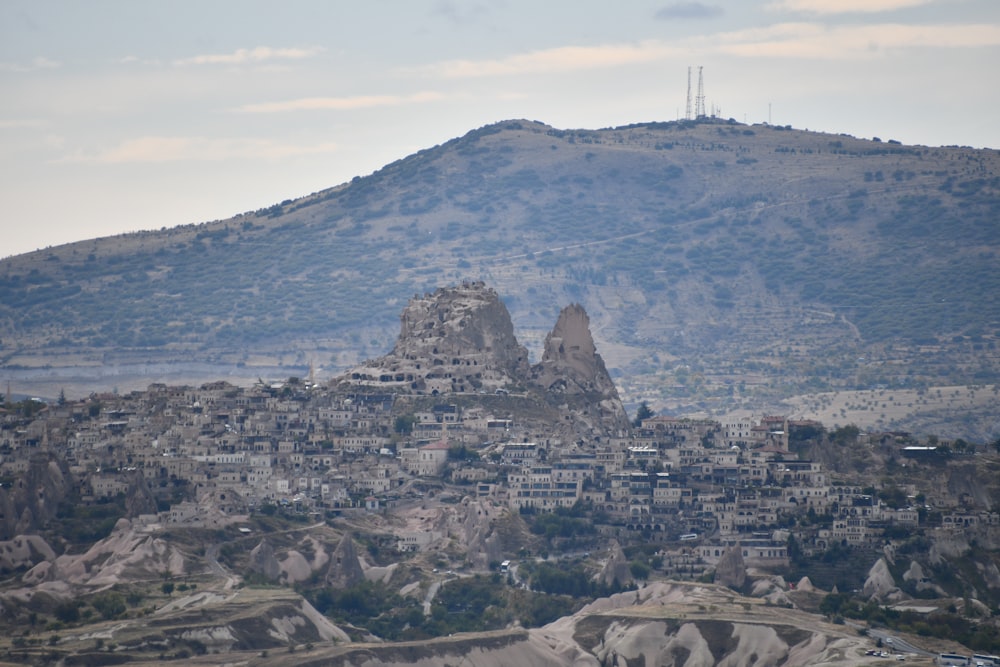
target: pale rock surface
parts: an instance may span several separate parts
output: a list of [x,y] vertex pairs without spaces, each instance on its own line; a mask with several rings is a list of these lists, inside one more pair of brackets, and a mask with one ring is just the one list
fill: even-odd
[[[541,628],[469,635],[401,645],[367,646],[337,654],[338,664],[356,666],[449,665],[475,665],[479,667],[523,666],[584,667],[686,666],[767,667],[778,664],[794,667],[869,664],[863,649],[873,647],[870,641],[845,628],[799,618],[797,624],[787,624],[771,612],[770,622],[754,622],[758,615],[742,610],[750,601],[740,603],[731,591],[718,586],[659,582],[639,589],[597,600],[572,616],[564,617]],[[721,614],[735,619],[705,617],[684,619],[686,615],[720,604]],[[585,636],[589,645],[580,645]]]
[[135,579],[155,579],[165,575],[182,576],[186,570],[187,559],[179,550],[164,539],[156,537],[136,528],[128,519],[120,519],[109,536],[97,542],[84,554],[58,556],[52,564],[36,571],[39,566],[28,571],[21,579],[25,582],[57,581],[90,587],[104,587]]
[[40,535],[19,535],[10,540],[0,541],[0,568],[14,570],[34,565],[46,561],[52,561],[56,558],[56,554],[47,542]]
[[340,384],[382,387],[405,393],[444,395],[451,393],[491,394],[512,387],[531,388],[530,394],[542,398],[552,407],[558,408],[573,417],[563,426],[575,442],[587,436],[622,432],[629,427],[628,418],[614,384],[595,346],[586,312],[578,303],[565,308],[546,340],[542,361],[533,367],[529,365],[527,349],[517,341],[508,310],[495,291],[480,281],[445,288],[411,299],[401,315],[400,333],[394,348],[389,354],[356,367],[337,380]]
[[285,582],[290,584],[308,580],[312,573],[312,569],[309,562],[304,555],[295,550],[289,550],[283,559],[279,561],[279,566],[281,570],[281,577]]
[[896,585],[885,559],[881,557],[870,569],[862,591],[863,596],[870,599],[887,600],[899,593],[899,589]]

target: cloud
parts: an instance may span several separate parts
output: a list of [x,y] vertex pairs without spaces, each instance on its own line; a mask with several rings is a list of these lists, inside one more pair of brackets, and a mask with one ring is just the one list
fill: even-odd
[[416,69],[421,73],[449,78],[468,78],[524,74],[555,73],[613,67],[624,65],[651,62],[682,53],[678,48],[656,41],[645,41],[637,44],[623,44],[586,47],[566,46],[514,55],[499,59],[481,60],[458,60],[446,61]]
[[323,110],[328,111],[345,111],[376,107],[399,106],[409,104],[432,102],[444,99],[444,95],[434,92],[422,92],[404,96],[394,95],[382,95],[339,97],[311,97],[275,102],[248,104],[234,109],[235,111],[249,113],[274,113]]
[[632,65],[689,56],[692,52],[750,57],[777,57],[839,60],[868,58],[905,49],[920,48],[974,48],[1000,45],[1000,24],[955,24],[913,25],[889,23],[871,24],[826,25],[812,22],[796,22],[700,36],[669,43],[651,40],[638,43],[591,46],[568,46],[512,55],[498,59],[445,61],[407,70],[412,73],[449,78],[467,78],[560,73]]
[[22,129],[43,127],[46,123],[40,119],[0,119],[0,130],[5,129]]
[[722,7],[715,5],[710,5],[699,2],[677,2],[665,6],[659,10],[654,14],[655,18],[663,20],[680,19],[702,19],[715,18],[723,15],[724,11]]
[[81,162],[102,164],[157,163],[184,161],[220,161],[234,159],[276,159],[303,155],[334,152],[338,147],[332,143],[300,145],[282,143],[269,140],[246,138],[222,139],[203,137],[179,137],[147,136],[126,141],[115,147],[92,154],[78,154],[62,158],[59,162]]
[[935,0],[777,0],[767,5],[767,9],[777,11],[789,11],[819,14],[866,13],[880,13],[929,4]]
[[906,49],[921,48],[974,48],[1000,45],[1000,25],[965,24],[947,25],[926,25],[880,24],[827,26],[814,23],[784,23],[766,27],[719,34],[711,38],[719,52],[744,57],[769,57],[841,60],[866,58]]
[[121,65],[132,65],[136,64],[148,66],[159,66],[163,63],[157,59],[142,59],[134,55],[127,55],[116,60],[115,63]]
[[175,60],[173,64],[182,66],[191,65],[232,65],[257,64],[275,60],[291,60],[308,58],[317,55],[323,51],[323,47],[293,48],[275,48],[262,46],[250,49],[238,49],[234,52],[222,54],[206,54]]
[[49,59],[41,56],[37,56],[28,63],[0,63],[0,71],[5,72],[16,72],[20,73],[36,71],[46,69],[52,69],[60,67],[61,63]]

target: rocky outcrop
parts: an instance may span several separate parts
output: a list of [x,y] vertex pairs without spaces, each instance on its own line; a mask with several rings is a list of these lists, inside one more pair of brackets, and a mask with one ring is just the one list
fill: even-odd
[[158,509],[156,500],[144,476],[141,471],[137,470],[132,472],[125,498],[126,518],[133,519],[145,514],[156,514]]
[[71,478],[64,461],[47,452],[41,452],[31,456],[27,471],[16,479],[13,485],[0,488],[0,511],[2,515],[0,522],[0,539],[10,539],[16,535],[35,533],[55,516],[59,503],[65,498],[71,489]]
[[942,597],[946,597],[947,593],[939,586],[931,581],[920,564],[915,560],[911,562],[910,566],[902,576],[903,580],[913,586],[917,592],[932,591]]
[[30,568],[42,562],[55,560],[56,555],[52,548],[40,535],[30,535],[24,536],[20,535],[11,540],[0,542],[0,569],[8,571]]
[[281,574],[282,571],[277,559],[273,548],[268,540],[264,539],[256,546],[251,550],[248,568],[251,572],[257,573],[270,580],[277,580]]
[[589,326],[589,317],[581,305],[573,304],[563,309],[553,330],[546,336],[542,360],[532,368],[532,380],[546,390],[558,393],[579,394],[617,394],[616,389],[596,348]]
[[348,535],[344,535],[335,550],[331,555],[325,579],[328,585],[334,588],[349,588],[364,580],[365,574],[355,549],[353,539]]
[[880,558],[871,568],[862,590],[862,593],[865,598],[887,601],[894,598],[898,598],[900,591],[896,585],[885,558]]
[[388,354],[352,370],[341,379],[357,384],[374,385],[431,394],[458,392],[492,391],[527,378],[530,371],[527,350],[517,342],[508,310],[494,290],[486,287],[482,282],[473,282],[454,287],[440,288],[433,293],[414,297],[402,312],[400,334],[393,350]]
[[982,474],[973,463],[959,466],[952,466],[948,468],[948,475],[946,486],[949,495],[954,498],[963,498],[970,506],[989,511],[993,509],[991,484],[987,483],[990,477]]
[[98,588],[135,580],[153,580],[167,576],[183,576],[188,566],[187,559],[178,549],[167,541],[148,532],[141,526],[137,526],[125,518],[118,521],[110,535],[96,543],[83,554],[66,554],[58,556],[55,560],[41,562],[23,575],[22,580],[25,585],[45,588],[46,584],[75,585]]
[[467,504],[465,520],[463,526],[467,557],[472,562],[474,567],[485,568],[492,562],[497,562],[503,559],[502,539],[494,532],[494,522],[507,510],[482,500],[472,500]]
[[745,563],[743,559],[741,547],[738,543],[727,548],[717,563],[715,573],[715,583],[738,590],[742,588],[746,580],[747,573]]
[[616,540],[612,540],[610,547],[610,554],[601,571],[597,577],[597,581],[608,587],[625,586],[633,583],[633,579],[627,558],[621,546]]
[[580,416],[580,421],[590,429],[611,432],[628,429],[628,419],[614,383],[601,357],[597,352],[590,328],[588,315],[580,304],[572,304],[562,310],[554,328],[546,337],[542,361],[531,368],[531,382],[545,392],[550,402],[563,405]]
[[495,291],[476,281],[414,297],[402,312],[400,334],[391,353],[355,368],[335,381],[343,385],[376,387],[402,393],[441,395],[454,393],[493,394],[516,388],[570,417],[567,421],[560,416],[550,420],[566,431],[567,441],[578,441],[587,436],[620,433],[630,425],[619,395],[593,340],[586,311],[577,303],[564,308],[553,330],[547,336],[541,362],[529,366],[527,349],[517,341],[509,312]]

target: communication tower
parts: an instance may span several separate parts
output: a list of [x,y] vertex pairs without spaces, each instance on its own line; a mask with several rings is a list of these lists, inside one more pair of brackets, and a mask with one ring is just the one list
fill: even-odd
[[702,118],[706,116],[705,105],[705,100],[703,80],[703,66],[698,66],[698,84],[697,95],[695,105],[695,118]]
[[685,120],[692,120],[692,106],[691,83],[691,66],[688,66],[687,81],[686,111],[685,116]]

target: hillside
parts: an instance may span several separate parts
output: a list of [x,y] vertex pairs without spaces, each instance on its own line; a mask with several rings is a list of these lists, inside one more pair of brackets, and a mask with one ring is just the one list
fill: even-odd
[[[152,379],[197,380],[304,374],[311,363],[331,375],[389,350],[399,328],[398,312],[409,297],[447,282],[483,279],[503,296],[520,339],[537,361],[548,329],[565,303],[582,303],[607,366],[629,406],[646,399],[654,408],[678,411],[765,407],[786,396],[834,390],[985,384],[1000,380],[996,341],[1000,331],[1000,156],[997,151],[925,147],[711,119],[699,122],[653,123],[601,130],[558,130],[536,122],[510,121],[484,127],[328,190],[222,221],[81,242],[5,259],[0,264],[0,369],[18,390],[52,396],[67,385],[80,390],[147,385]],[[966,438],[990,436],[986,416],[962,427]]]

